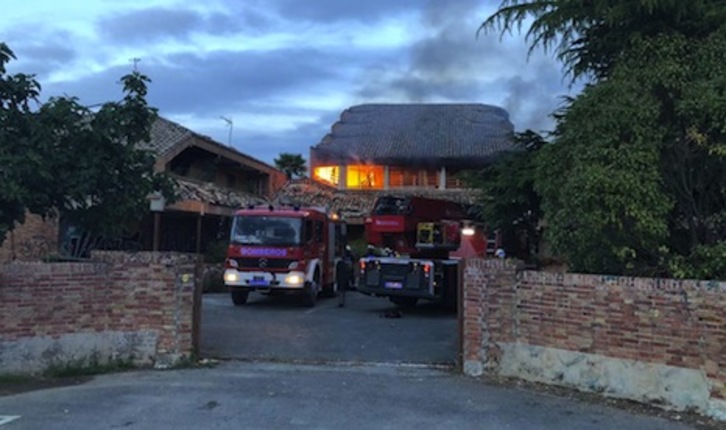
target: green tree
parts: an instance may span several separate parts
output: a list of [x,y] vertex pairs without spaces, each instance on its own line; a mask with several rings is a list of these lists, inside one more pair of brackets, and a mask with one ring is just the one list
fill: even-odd
[[573,270],[612,273],[649,273],[667,271],[682,276],[726,277],[721,265],[703,261],[722,255],[726,233],[726,141],[726,65],[722,59],[726,46],[725,28],[726,4],[720,1],[696,0],[691,2],[606,0],[592,1],[508,1],[482,25],[485,30],[496,26],[507,31],[533,18],[528,34],[532,47],[554,48],[573,78],[588,77],[591,83],[559,113],[553,144],[545,147],[537,157],[536,191],[541,195],[548,235],[556,250],[567,257]]
[[[511,237],[517,234],[525,234],[532,248],[535,248],[539,239],[539,223],[541,218],[540,197],[534,189],[536,154],[547,142],[541,135],[531,130],[520,133],[515,133],[514,140],[517,150],[503,154],[497,161],[479,171],[469,172],[465,177],[468,186],[482,190],[482,198],[479,204],[480,214],[490,228],[499,230],[506,237]],[[534,253],[536,249],[529,249],[528,252]],[[532,254],[521,257],[532,257]]]
[[694,40],[678,35],[634,40],[630,50],[624,53],[609,78],[589,87],[568,107],[557,128],[555,144],[543,151],[537,177],[537,190],[541,192],[552,242],[556,249],[567,255],[575,270],[615,273],[648,273],[653,270],[664,271],[663,258],[675,257],[681,274],[696,273],[710,277],[725,277],[726,272],[720,273],[686,269],[690,260],[682,257],[698,251],[692,262],[698,265],[708,253],[708,247],[719,246],[726,236],[726,162],[724,155],[726,112],[726,67],[718,53],[726,49],[726,30],[720,30],[704,40]]
[[498,11],[484,21],[480,30],[488,31],[499,29],[503,34],[522,29],[523,25],[530,23],[526,35],[531,51],[539,47],[555,52],[572,78],[589,77],[599,80],[607,77],[621,53],[629,49],[634,37],[644,38],[665,35],[679,34],[691,39],[703,39],[716,30],[726,21],[726,10],[723,0],[502,0]]
[[33,78],[25,75],[6,76],[4,66],[13,56],[7,45],[2,45],[6,55],[0,58],[0,81],[13,91],[0,93],[0,103],[11,108],[3,110],[0,149],[4,176],[10,179],[0,187],[0,206],[2,210],[2,234],[12,229],[15,221],[21,221],[26,210],[45,216],[62,216],[84,232],[83,249],[91,248],[100,238],[118,236],[130,224],[141,219],[148,210],[147,196],[156,190],[161,190],[170,201],[174,199],[174,184],[170,178],[153,170],[155,154],[137,147],[137,142],[148,141],[156,110],[147,106],[146,99],[148,78],[136,71],[122,78],[124,96],[120,102],[107,102],[95,111],[81,105],[72,97],[53,98],[32,111],[27,105],[38,97],[40,87]]
[[44,155],[32,146],[33,124],[32,104],[36,104],[40,93],[40,85],[29,75],[22,74],[8,75],[5,65],[16,57],[5,43],[0,43],[0,244],[6,235],[16,224],[23,221],[27,206],[36,208],[40,205],[24,184],[24,178],[32,176],[44,159]]
[[304,177],[307,168],[306,163],[301,154],[281,153],[278,158],[274,159],[274,162],[277,168],[283,171],[289,180],[295,177]]
[[657,253],[668,233],[666,218],[670,209],[670,202],[661,187],[658,145],[664,135],[658,126],[658,108],[652,103],[646,103],[639,95],[638,82],[634,80],[611,79],[599,85],[590,86],[566,109],[566,113],[559,122],[555,134],[555,143],[544,147],[537,160],[536,187],[542,198],[542,206],[547,222],[547,236],[556,252],[567,257],[572,269],[577,271],[613,273],[635,272],[658,261]]

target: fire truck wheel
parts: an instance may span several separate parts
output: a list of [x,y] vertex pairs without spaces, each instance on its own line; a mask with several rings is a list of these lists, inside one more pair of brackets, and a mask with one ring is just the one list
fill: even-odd
[[232,290],[231,293],[232,300],[235,306],[239,306],[244,305],[247,301],[249,293],[248,291],[244,290]]
[[303,296],[303,305],[309,307],[314,307],[317,300],[318,291],[318,287],[312,282],[306,282],[304,289]]
[[391,302],[392,302],[398,306],[404,308],[414,308],[419,298],[414,297],[398,296],[390,296],[389,298]]

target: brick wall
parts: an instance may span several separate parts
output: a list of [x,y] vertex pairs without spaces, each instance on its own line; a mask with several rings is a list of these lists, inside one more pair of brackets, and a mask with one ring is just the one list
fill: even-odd
[[0,373],[15,372],[38,372],[54,365],[68,365],[88,363],[92,360],[103,362],[116,359],[131,360],[140,365],[165,365],[172,364],[193,352],[195,311],[195,257],[186,254],[98,252],[93,254],[92,263],[30,263],[16,262],[0,265]]
[[37,261],[49,254],[57,254],[58,248],[58,223],[57,218],[53,218],[44,220],[39,216],[27,213],[23,224],[17,226],[12,232],[7,234],[4,241],[0,246],[0,263],[10,261],[14,259],[22,261]]
[[472,375],[491,372],[543,382],[572,386],[609,395],[682,408],[695,408],[718,418],[726,418],[726,283],[520,271],[514,262],[506,260],[467,260],[464,270],[464,371]]

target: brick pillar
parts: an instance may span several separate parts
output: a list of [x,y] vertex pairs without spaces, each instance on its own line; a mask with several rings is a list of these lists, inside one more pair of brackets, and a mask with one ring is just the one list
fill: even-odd
[[485,343],[485,331],[483,313],[484,301],[482,300],[486,290],[486,275],[483,270],[481,259],[463,259],[464,266],[463,289],[463,301],[462,305],[463,313],[463,370],[466,375],[479,376],[483,373],[483,359],[482,355]]
[[515,334],[513,332],[514,321],[513,316],[514,296],[516,285],[518,261],[514,260],[486,259],[465,259],[463,272],[463,331],[462,335],[463,341],[463,370],[466,375],[478,376],[490,369],[498,367],[499,355],[498,341],[512,341]]

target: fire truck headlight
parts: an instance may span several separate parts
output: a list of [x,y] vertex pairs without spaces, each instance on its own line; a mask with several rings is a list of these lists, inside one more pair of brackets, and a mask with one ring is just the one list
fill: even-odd
[[225,282],[235,282],[239,281],[239,274],[233,271],[226,271],[224,274],[224,278]]
[[290,269],[297,269],[299,264],[297,261],[294,261],[290,263],[288,267]]
[[303,277],[299,275],[295,274],[291,274],[291,275],[286,276],[285,281],[287,284],[296,285],[301,285],[303,282]]

